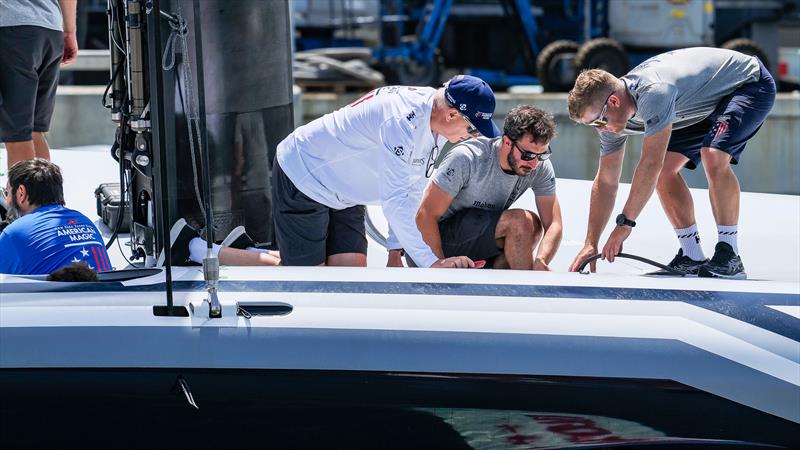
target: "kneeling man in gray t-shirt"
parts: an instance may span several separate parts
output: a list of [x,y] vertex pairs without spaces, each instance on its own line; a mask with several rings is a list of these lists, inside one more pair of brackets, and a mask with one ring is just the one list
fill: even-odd
[[[480,138],[468,140],[453,147],[445,157],[427,187],[416,217],[417,225],[425,241],[439,258],[454,256],[467,256],[473,260],[486,260],[488,268],[550,270],[548,265],[558,249],[562,235],[562,219],[559,204],[555,192],[555,174],[549,158],[551,154],[550,143],[557,133],[552,115],[536,107],[521,105],[510,111],[504,123],[503,135],[496,138]],[[533,189],[538,214],[524,209],[507,209],[529,188]]]

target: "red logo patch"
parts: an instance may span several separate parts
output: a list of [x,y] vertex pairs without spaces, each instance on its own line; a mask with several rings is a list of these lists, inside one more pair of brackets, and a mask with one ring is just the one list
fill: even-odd
[[66,222],[69,224],[74,224],[78,222],[78,221],[74,219],[70,219]]

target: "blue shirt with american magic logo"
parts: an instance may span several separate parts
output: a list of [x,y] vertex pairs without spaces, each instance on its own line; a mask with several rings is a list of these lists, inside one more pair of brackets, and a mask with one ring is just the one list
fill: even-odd
[[103,272],[113,270],[99,231],[89,218],[78,212],[56,204],[40,207],[16,220],[6,227],[0,235],[0,273],[13,274],[48,274],[62,267],[81,261],[97,272]]

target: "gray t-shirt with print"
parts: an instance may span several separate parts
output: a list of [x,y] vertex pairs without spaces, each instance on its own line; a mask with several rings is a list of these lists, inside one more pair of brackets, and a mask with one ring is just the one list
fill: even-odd
[[601,145],[601,155],[606,155],[622,148],[626,141],[626,135],[643,134],[647,137],[661,130],[671,123],[673,129],[681,129],[700,122],[712,113],[721,99],[743,85],[760,80],[760,66],[758,58],[730,50],[704,47],[697,47],[677,50],[658,55],[647,60],[621,78],[636,105],[636,114],[628,121],[622,135],[599,130]]
[[63,20],[60,5],[58,0],[0,0],[0,27],[21,26],[37,26],[57,31],[63,31]]
[[555,196],[555,177],[552,164],[549,160],[539,163],[535,170],[526,176],[522,177],[505,173],[500,166],[498,152],[502,137],[492,138],[479,137],[456,145],[446,155],[431,179],[435,184],[454,198],[447,211],[439,220],[445,220],[460,210],[471,208],[490,210],[505,210],[530,187],[537,196]]

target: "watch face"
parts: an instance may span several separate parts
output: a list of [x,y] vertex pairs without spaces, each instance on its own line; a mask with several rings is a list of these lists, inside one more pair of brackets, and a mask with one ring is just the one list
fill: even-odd
[[620,226],[623,226],[625,223],[625,217],[623,214],[619,214],[616,218],[616,224]]

